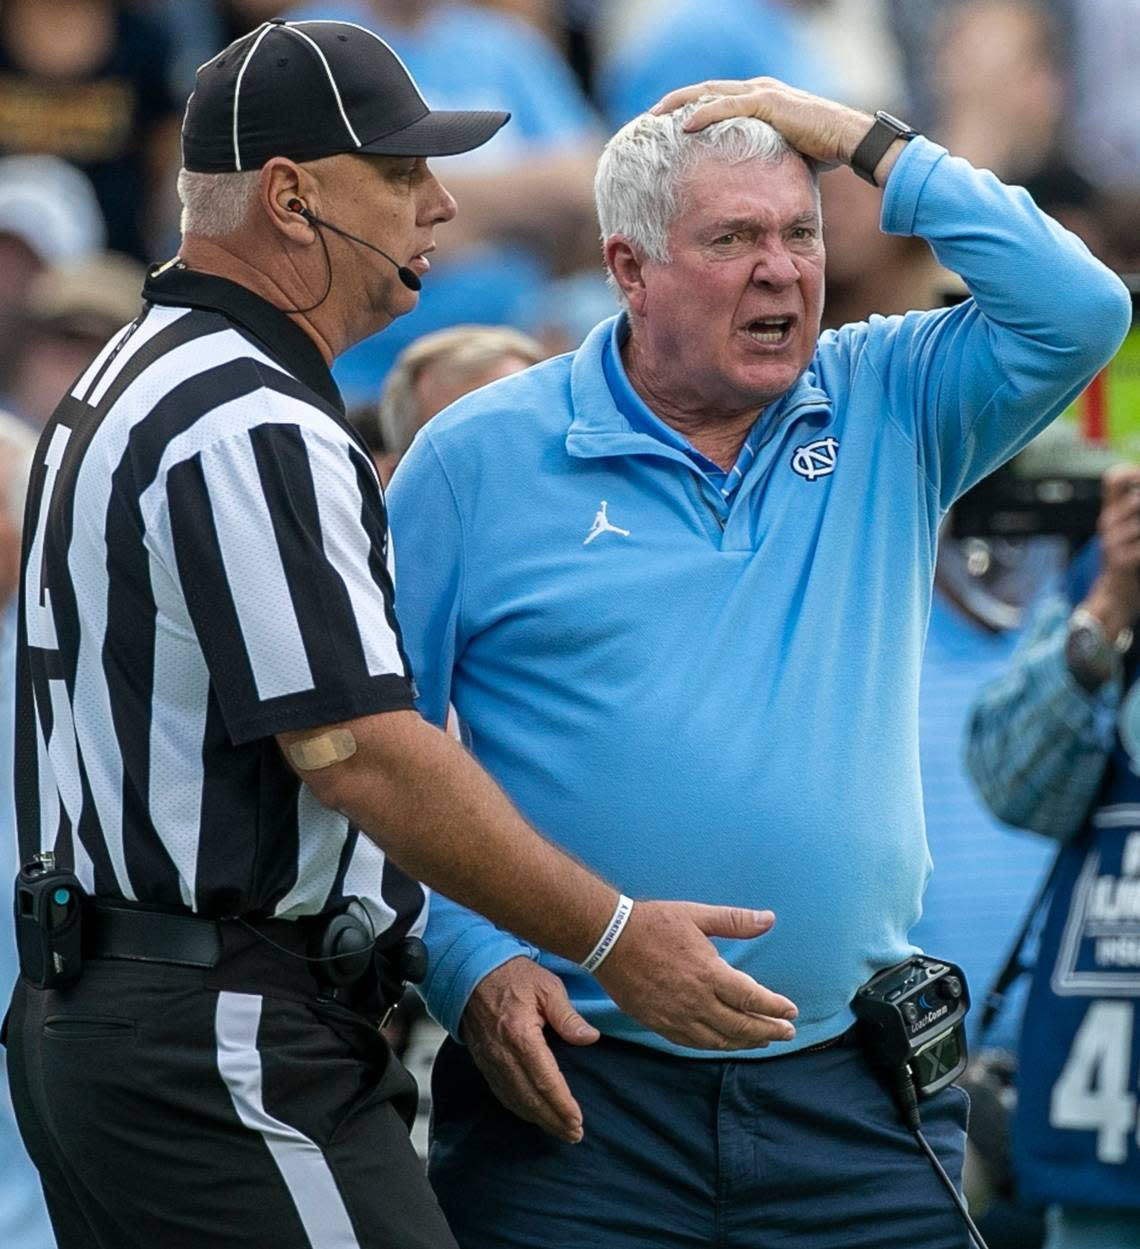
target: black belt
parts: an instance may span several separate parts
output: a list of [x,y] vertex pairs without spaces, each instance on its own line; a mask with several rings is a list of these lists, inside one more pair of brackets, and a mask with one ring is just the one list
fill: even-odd
[[227,922],[190,915],[117,906],[91,901],[84,915],[84,955],[88,958],[109,958],[207,968],[215,967],[221,959],[223,947],[220,923]]
[[331,961],[323,951],[345,922],[343,913],[286,920],[271,918],[211,918],[145,908],[131,903],[88,898],[83,913],[83,951],[85,960],[106,959],[197,968],[208,973],[210,986],[262,992],[275,987],[290,996],[313,997],[342,1004],[381,1023],[402,998],[406,982],[422,980],[426,958],[421,941],[382,933],[380,946],[365,933],[351,959],[340,954]]
[[[214,919],[98,899],[88,899],[83,916],[83,949],[85,959],[112,959],[210,969],[232,964],[234,953],[244,947],[257,946],[269,963],[288,964],[291,971],[312,982],[320,994],[338,1001],[355,1001],[373,984],[373,1000],[384,1011],[398,1003],[406,983],[423,980],[427,956],[418,938],[401,939],[393,933],[381,934],[380,944],[361,933],[360,921],[348,922],[342,914],[301,917],[295,920],[230,918]],[[337,942],[346,925],[358,935],[348,954]]]
[[217,919],[89,898],[83,916],[83,948],[85,958],[107,958],[205,968],[217,967],[228,944],[225,935],[239,930],[254,940],[258,938],[283,948],[286,953],[309,961],[315,953],[314,937],[328,922],[328,916],[302,917],[296,920],[227,918]]

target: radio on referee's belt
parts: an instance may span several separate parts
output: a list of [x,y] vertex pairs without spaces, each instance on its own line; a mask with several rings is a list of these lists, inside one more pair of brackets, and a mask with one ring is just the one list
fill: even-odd
[[61,988],[77,980],[82,969],[82,916],[85,891],[76,876],[70,871],[56,867],[54,853],[45,851],[31,859],[18,874],[15,887],[14,914],[21,975],[36,988]]
[[332,994],[361,980],[371,971],[375,972],[382,1010],[380,1025],[386,1024],[402,995],[404,985],[422,983],[427,971],[427,953],[423,941],[416,937],[407,937],[393,946],[378,947],[375,930],[367,910],[358,899],[353,899],[342,913],[330,917],[320,933],[317,944],[318,954],[307,960],[313,964],[317,979],[323,983],[326,992]]

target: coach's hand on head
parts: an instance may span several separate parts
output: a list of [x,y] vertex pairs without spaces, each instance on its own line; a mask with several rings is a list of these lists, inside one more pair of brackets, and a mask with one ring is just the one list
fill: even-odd
[[[333,725],[278,735],[285,756],[320,802],[347,815],[405,871],[526,940],[578,963],[586,959],[613,916],[618,896],[615,890],[557,847],[534,833],[492,779],[459,744],[411,711],[392,711]],[[716,1050],[750,1049],[793,1037],[794,1003],[728,966],[708,939],[711,935],[747,939],[762,936],[775,922],[771,912],[684,902],[637,902],[627,923],[596,975],[620,1008],[679,1045]],[[537,1060],[535,1046],[521,1046],[515,1056],[525,1067]]]
[[[733,117],[755,117],[772,124],[800,153],[824,166],[850,163],[852,156],[876,120],[862,111],[816,96],[769,77],[758,77],[745,80],[711,80],[677,89],[664,96],[650,111],[657,114],[671,112],[691,102],[710,97],[684,122],[684,129],[691,132]],[[904,143],[896,139],[875,167],[875,183],[882,187]]]

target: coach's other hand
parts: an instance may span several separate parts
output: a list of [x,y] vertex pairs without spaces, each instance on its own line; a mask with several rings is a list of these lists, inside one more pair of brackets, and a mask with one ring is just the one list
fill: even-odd
[[468,1001],[462,1019],[462,1035],[472,1057],[498,1099],[517,1116],[572,1144],[583,1137],[583,1115],[542,1032],[547,1025],[566,1041],[576,1045],[589,1045],[601,1036],[573,1007],[560,978],[526,957],[517,957],[497,967],[479,982]]

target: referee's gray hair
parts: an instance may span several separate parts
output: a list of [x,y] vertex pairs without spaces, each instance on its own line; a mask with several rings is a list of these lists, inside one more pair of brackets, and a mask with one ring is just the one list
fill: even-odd
[[177,190],[182,206],[180,228],[183,235],[191,234],[207,238],[223,237],[236,231],[242,226],[255,200],[259,171],[212,173],[193,172],[183,168],[178,173]]
[[16,417],[5,411],[0,411],[0,509],[6,512],[11,522],[18,531],[22,527],[25,499],[38,437],[37,432]]
[[416,382],[426,368],[438,366],[451,381],[460,382],[477,376],[504,358],[518,357],[531,365],[541,362],[548,355],[537,341],[523,332],[505,326],[459,325],[424,335],[409,344],[397,357],[383,385],[377,414],[384,450],[400,457],[407,451],[420,427],[414,392]]
[[661,263],[669,260],[667,237],[670,225],[680,209],[684,182],[700,163],[710,160],[729,165],[755,161],[776,165],[790,155],[804,160],[812,177],[818,207],[818,166],[794,150],[781,133],[760,118],[734,117],[691,133],[683,130],[683,124],[702,104],[714,98],[710,94],[665,115],[641,114],[622,127],[607,143],[599,160],[594,182],[595,202],[603,245],[612,236],[621,235],[637,247],[648,260]]

